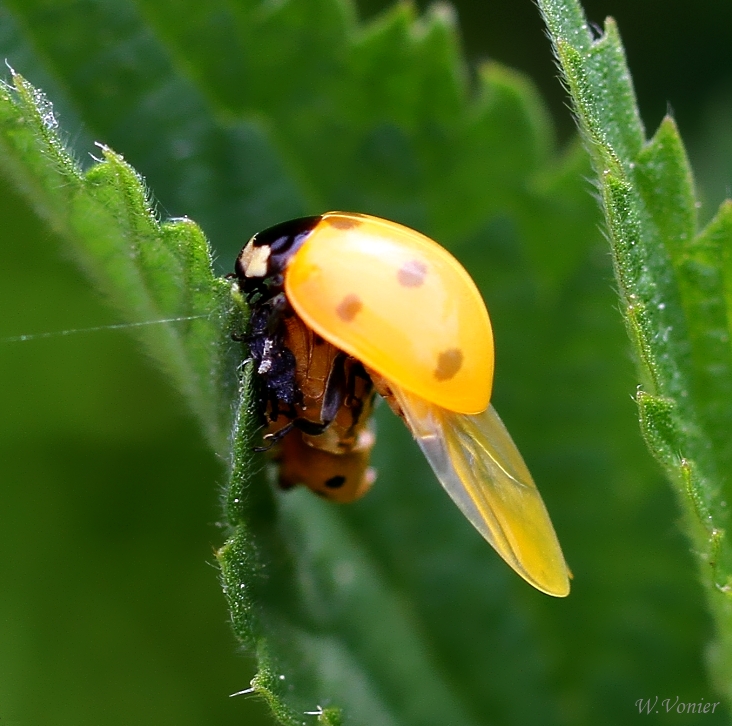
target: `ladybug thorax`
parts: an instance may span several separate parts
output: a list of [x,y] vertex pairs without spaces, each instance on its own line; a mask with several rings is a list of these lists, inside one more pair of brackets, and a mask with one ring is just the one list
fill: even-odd
[[295,219],[273,226],[253,236],[241,251],[235,263],[235,271],[241,289],[250,300],[255,295],[260,299],[268,299],[282,292],[285,272],[289,262],[321,220],[320,216]]

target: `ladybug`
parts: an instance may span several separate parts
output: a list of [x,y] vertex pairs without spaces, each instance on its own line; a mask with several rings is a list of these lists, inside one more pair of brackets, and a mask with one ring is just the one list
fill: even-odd
[[[298,239],[301,229],[307,229],[312,220],[306,219],[278,225],[256,235],[258,251],[252,256],[253,245],[246,247],[237,260],[235,274],[252,310],[246,339],[256,371],[260,392],[260,408],[266,430],[264,439],[278,465],[279,485],[285,490],[302,483],[322,497],[339,502],[351,502],[366,493],[375,480],[375,470],[369,466],[370,455],[375,439],[371,422],[374,398],[374,387],[361,362],[338,349],[317,334],[296,315],[283,290],[281,271],[289,258],[290,245]],[[264,267],[259,267],[262,253],[270,260]]]
[[473,280],[455,258],[433,240],[400,224],[360,213],[330,212],[282,223],[252,236],[237,258],[234,275],[253,310],[247,340],[258,376],[267,431],[280,465],[280,482],[285,488],[301,482],[321,495],[339,501],[351,501],[366,492],[376,476],[367,463],[374,438],[370,423],[374,392],[379,392],[409,428],[443,487],[468,519],[517,573],[542,592],[559,597],[568,595],[570,575],[545,506],[521,456],[490,402],[494,363],[493,333],[486,306]]

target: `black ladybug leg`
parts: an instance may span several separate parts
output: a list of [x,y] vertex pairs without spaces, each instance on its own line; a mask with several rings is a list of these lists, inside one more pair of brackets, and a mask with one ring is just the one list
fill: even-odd
[[322,422],[315,422],[302,418],[297,418],[292,423],[295,428],[310,436],[319,436],[327,429],[331,422],[332,421]]
[[347,357],[345,353],[339,352],[334,358],[325,388],[320,414],[320,422],[316,422],[302,418],[294,419],[293,424],[304,433],[311,436],[317,436],[323,433],[330,425],[335,418],[344,401],[347,394],[347,384],[345,366]]
[[321,420],[324,424],[329,425],[333,421],[344,402],[347,394],[347,383],[345,365],[347,357],[345,353],[339,352],[334,359],[326,384],[321,411]]
[[284,293],[279,293],[270,300],[268,304],[268,314],[266,326],[268,335],[274,335],[281,336],[284,332],[282,326],[283,321],[290,309],[289,304]]
[[275,432],[264,435],[263,439],[266,443],[266,445],[259,447],[254,447],[254,451],[258,453],[265,452],[269,450],[280,441],[294,428],[295,422],[291,421],[282,428]]
[[[347,391],[345,401],[346,405],[350,408],[352,416],[352,425],[349,434],[358,424],[364,409],[365,403],[373,394],[373,384],[370,377],[361,363],[353,358],[349,358],[347,362],[347,382],[346,387]],[[364,381],[364,389],[358,396],[356,392],[359,378]]]

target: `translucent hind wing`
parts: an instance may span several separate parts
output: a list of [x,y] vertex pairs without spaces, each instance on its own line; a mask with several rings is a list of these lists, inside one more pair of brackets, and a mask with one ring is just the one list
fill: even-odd
[[405,420],[441,484],[466,517],[509,565],[528,582],[541,591],[561,598],[569,593],[569,572],[548,513],[534,482],[515,444],[492,406],[482,413],[475,415],[457,414],[430,404],[390,383],[392,391],[402,410]]

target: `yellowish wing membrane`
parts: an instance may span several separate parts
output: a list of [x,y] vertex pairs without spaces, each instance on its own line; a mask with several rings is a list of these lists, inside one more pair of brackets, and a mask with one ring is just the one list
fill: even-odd
[[569,594],[569,572],[546,508],[527,468],[511,437],[492,406],[480,414],[472,415],[454,413],[423,401],[390,382],[390,386],[418,443],[442,485],[466,517],[514,570],[537,589],[552,596],[563,597]]

